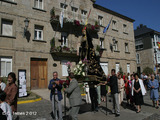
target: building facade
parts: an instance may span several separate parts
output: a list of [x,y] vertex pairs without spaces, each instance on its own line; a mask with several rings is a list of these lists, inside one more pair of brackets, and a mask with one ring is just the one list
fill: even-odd
[[[28,89],[36,89],[47,88],[49,81],[52,77],[53,71],[58,71],[60,79],[65,79],[68,74],[67,71],[67,67],[66,63],[71,60],[72,66],[72,72],[78,60],[78,53],[81,40],[82,36],[82,29],[88,17],[88,24],[92,24],[91,25],[93,41],[98,56],[99,52],[97,48],[100,47],[103,53],[101,51],[100,63],[106,75],[110,73],[111,69],[116,69],[116,72],[118,72],[120,67],[122,68],[123,72],[128,73],[136,72],[137,67],[136,62],[136,58],[134,37],[133,24],[134,20],[125,16],[120,14],[98,5],[92,0],[71,0],[67,1],[63,0],[4,0],[0,2],[0,62],[1,60],[0,69],[1,67],[0,76],[2,77],[6,76],[11,70],[17,74],[18,74],[18,70],[26,70],[26,74],[27,86]],[[105,34],[103,32],[104,27],[108,25],[111,20],[109,28]],[[63,22],[59,22],[62,20],[62,14],[63,16]]]
[[135,31],[135,45],[136,49],[137,65],[137,69],[139,73],[143,72],[143,70],[147,67],[151,68],[152,69],[156,72],[160,71],[159,70],[159,67],[158,67],[160,63],[160,53],[158,45],[158,42],[160,42],[160,33],[152,29],[148,28],[147,27],[147,26],[141,24],[140,27],[139,25]]

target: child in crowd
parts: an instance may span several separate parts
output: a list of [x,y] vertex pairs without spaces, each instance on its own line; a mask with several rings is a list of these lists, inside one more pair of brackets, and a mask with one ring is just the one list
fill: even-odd
[[1,108],[3,112],[2,111],[2,115],[5,115],[7,118],[7,120],[12,120],[12,112],[11,108],[5,101],[6,96],[5,92],[1,91],[0,94],[0,108]]

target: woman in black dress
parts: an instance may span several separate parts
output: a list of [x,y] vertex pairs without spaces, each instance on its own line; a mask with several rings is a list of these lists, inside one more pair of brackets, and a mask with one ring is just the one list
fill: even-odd
[[134,78],[135,77],[134,87],[133,85],[134,95],[134,101],[136,106],[137,104],[137,111],[135,112],[139,113],[141,110],[141,105],[145,102],[143,100],[143,96],[141,90],[140,82],[139,81],[138,74],[135,74]]

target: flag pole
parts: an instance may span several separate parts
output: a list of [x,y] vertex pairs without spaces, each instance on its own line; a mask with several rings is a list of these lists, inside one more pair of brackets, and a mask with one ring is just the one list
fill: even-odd
[[[103,33],[105,32],[104,36],[104,40],[106,35],[106,34],[110,26],[111,22],[113,18],[113,17],[112,15],[110,22],[109,20],[109,24],[104,28]],[[105,30],[106,28],[106,32]]]

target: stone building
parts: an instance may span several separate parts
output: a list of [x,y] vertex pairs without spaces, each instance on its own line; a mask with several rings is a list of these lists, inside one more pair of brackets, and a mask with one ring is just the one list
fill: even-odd
[[[91,24],[91,29],[93,29],[92,35],[95,48],[100,48],[103,52],[100,58],[101,65],[104,70],[105,74],[110,74],[111,69],[115,68],[118,73],[120,66],[124,72],[129,73],[136,72],[136,58],[134,37],[133,24],[134,20],[118,13],[103,7],[96,4],[94,0],[25,0],[1,0],[0,3],[0,58],[1,64],[0,76],[6,76],[11,71],[15,72],[18,77],[18,70],[26,70],[27,89],[47,88],[49,81],[52,77],[52,72],[57,70],[59,74],[59,78],[64,79],[68,75],[67,70],[66,62],[71,60],[72,66],[72,71],[78,61],[78,55],[79,47],[82,36],[82,28],[85,23],[88,15],[88,23]],[[111,22],[108,30],[104,35],[103,29]],[[63,15],[63,26],[61,29],[61,25],[59,21],[61,15]],[[99,51],[96,51],[98,56]]]
[[[156,31],[152,29],[146,27],[148,26],[141,24],[137,27],[138,28],[134,30],[135,34],[135,45],[136,49],[137,63],[137,70],[139,73],[143,72],[144,68],[148,67],[153,69],[156,73],[156,69],[158,71],[159,67],[158,67],[160,63],[160,53],[158,45],[158,42],[160,42],[160,32]],[[157,68],[156,66],[157,64]]]

